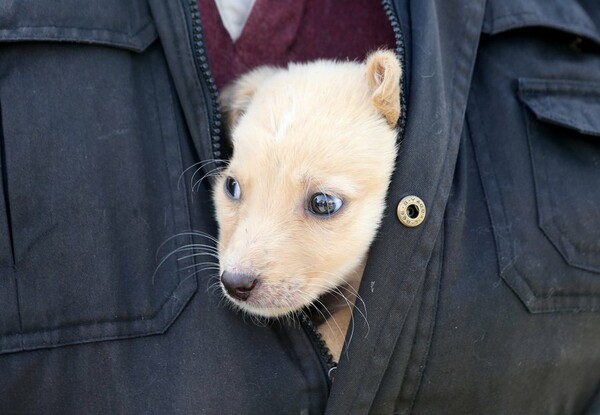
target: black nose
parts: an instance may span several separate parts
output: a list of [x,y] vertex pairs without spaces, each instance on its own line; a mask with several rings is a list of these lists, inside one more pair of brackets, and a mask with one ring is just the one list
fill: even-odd
[[250,274],[225,271],[221,276],[221,281],[227,292],[230,296],[238,300],[243,301],[248,299],[252,290],[254,289],[257,284],[257,280],[255,276]]

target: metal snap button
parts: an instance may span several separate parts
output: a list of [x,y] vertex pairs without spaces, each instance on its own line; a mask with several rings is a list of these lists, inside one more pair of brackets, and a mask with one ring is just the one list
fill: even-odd
[[397,214],[398,218],[402,224],[408,227],[415,227],[421,224],[425,218],[426,214],[426,208],[424,202],[419,197],[412,195],[404,197],[398,204],[397,209]]

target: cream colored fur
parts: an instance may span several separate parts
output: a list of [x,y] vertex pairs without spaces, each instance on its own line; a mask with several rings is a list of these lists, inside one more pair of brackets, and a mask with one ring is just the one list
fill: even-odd
[[[244,76],[223,93],[223,106],[228,114],[234,153],[228,166],[220,175],[215,187],[214,198],[219,226],[219,254],[221,271],[250,273],[258,276],[258,283],[246,301],[230,300],[240,308],[254,315],[273,317],[288,315],[316,301],[323,293],[340,290],[353,305],[355,298],[350,292],[358,290],[369,246],[374,238],[383,214],[386,194],[396,157],[396,125],[400,112],[400,65],[392,51],[376,51],[367,58],[366,63],[321,61],[305,64],[290,64],[287,69],[262,67]],[[336,360],[340,356],[352,312],[349,305],[336,313],[319,329]],[[333,194],[343,200],[343,207],[330,217],[318,217],[307,210],[307,200],[315,193]],[[227,176],[235,178],[241,185],[241,199],[233,200],[224,192],[224,181]]]

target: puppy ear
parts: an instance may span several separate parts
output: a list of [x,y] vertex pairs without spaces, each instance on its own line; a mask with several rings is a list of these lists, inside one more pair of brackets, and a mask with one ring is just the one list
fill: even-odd
[[366,60],[367,74],[369,86],[372,92],[372,102],[375,107],[386,119],[390,126],[396,127],[400,114],[400,81],[402,73],[401,65],[394,52],[390,50],[379,50],[370,54]]
[[230,129],[234,127],[249,105],[257,89],[264,81],[275,73],[279,69],[267,66],[262,66],[244,75],[232,84],[226,87],[220,94],[220,104],[227,123]]

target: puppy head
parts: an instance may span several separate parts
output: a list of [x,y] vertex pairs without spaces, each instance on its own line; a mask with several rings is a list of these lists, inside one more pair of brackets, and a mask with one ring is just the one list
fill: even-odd
[[214,197],[219,228],[219,252],[222,284],[227,295],[234,304],[253,314],[270,317],[283,315],[306,306],[326,292],[357,276],[355,272],[363,260],[375,235],[384,209],[385,197],[396,155],[396,125],[400,112],[399,89],[401,68],[394,54],[388,51],[378,51],[369,56],[365,63],[319,61],[307,64],[290,64],[287,69],[260,68],[244,76],[223,94],[223,106],[227,111],[234,151],[230,163],[217,180]]

